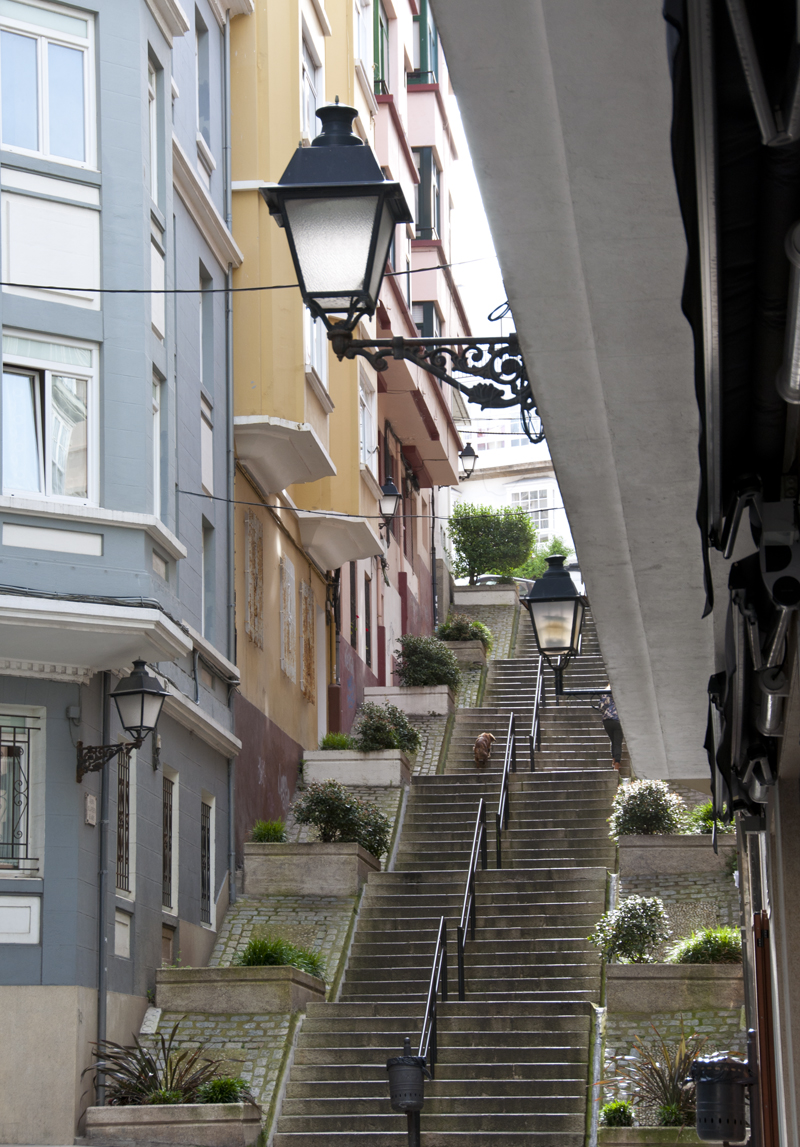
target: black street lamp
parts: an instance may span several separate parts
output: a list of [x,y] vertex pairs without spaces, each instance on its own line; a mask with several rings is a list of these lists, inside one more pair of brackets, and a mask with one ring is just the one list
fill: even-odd
[[[516,334],[498,338],[404,338],[357,340],[351,336],[360,319],[374,315],[396,225],[414,220],[399,182],[386,180],[373,153],[351,129],[358,110],[338,102],[316,110],[323,128],[310,147],[298,147],[279,182],[261,187],[261,193],[275,219],[286,232],[303,302],[326,325],[333,350],[339,359],[365,357],[378,372],[387,371],[390,358],[408,360],[459,391],[483,409],[517,407],[524,430],[533,443],[545,439]],[[469,385],[470,375],[483,381]]]
[[[529,612],[538,649],[554,673],[556,697],[563,694],[563,672],[570,660],[580,653],[580,637],[587,599],[579,594],[571,577],[564,567],[565,555],[552,555],[547,558],[548,569],[542,577],[536,580],[528,595],[520,600]],[[582,694],[587,691],[568,691]]]
[[387,530],[387,536],[390,525],[399,508],[402,501],[402,496],[400,492],[397,488],[391,476],[387,475],[385,483],[381,488],[381,495],[379,499],[379,506],[380,512],[383,518],[383,523]]
[[132,740],[115,745],[85,746],[80,740],[77,745],[77,780],[79,784],[86,773],[100,770],[106,763],[122,753],[129,754],[132,748],[140,748],[145,739],[156,727],[165,699],[169,694],[155,677],[148,673],[145,660],[134,660],[133,673],[119,681],[111,695],[115,703],[121,723]]
[[463,479],[468,480],[474,472],[478,459],[477,454],[471,444],[469,442],[460,453],[459,457],[463,467]]

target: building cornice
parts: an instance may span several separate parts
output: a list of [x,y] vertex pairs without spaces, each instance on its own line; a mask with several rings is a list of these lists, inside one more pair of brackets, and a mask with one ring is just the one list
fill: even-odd
[[178,0],[146,0],[147,5],[162,33],[171,47],[174,37],[182,36],[190,29],[190,23],[187,15]]
[[172,138],[173,162],[173,181],[177,192],[222,268],[226,271],[229,263],[238,268],[243,261],[243,255],[197,173],[193,164],[174,134]]
[[196,735],[213,749],[226,757],[236,756],[241,749],[243,743],[227,729],[182,693],[176,690],[176,686],[161,674],[157,675],[170,692],[164,702],[163,712],[185,728]]
[[[487,467],[483,465],[484,452],[481,457],[480,466],[475,472],[475,476],[483,480],[494,478],[522,479],[529,478],[551,478],[555,481],[555,471],[551,460],[533,461],[522,463],[499,465],[492,467]],[[471,437],[475,434],[479,435],[479,431],[465,431],[465,437]]]

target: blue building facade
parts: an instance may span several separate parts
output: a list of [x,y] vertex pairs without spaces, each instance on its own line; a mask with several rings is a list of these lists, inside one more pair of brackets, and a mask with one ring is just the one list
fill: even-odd
[[[64,1143],[82,1132],[81,1114],[95,1096],[82,1073],[98,1035],[127,1042],[140,1025],[161,961],[205,964],[232,888],[229,862],[233,764],[240,744],[233,733],[230,700],[237,681],[233,628],[230,274],[242,259],[230,231],[228,36],[231,17],[251,11],[251,1],[97,0],[64,4],[41,0],[0,0],[0,152],[3,366],[0,426],[0,1001],[6,1035],[0,1048],[0,1143]],[[125,737],[108,694],[139,656],[170,690],[156,731],[141,748],[76,781],[77,744],[114,744]]]

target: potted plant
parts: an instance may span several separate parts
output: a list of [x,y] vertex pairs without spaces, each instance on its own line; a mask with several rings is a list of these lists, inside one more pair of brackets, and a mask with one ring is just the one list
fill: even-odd
[[460,682],[461,676],[457,659],[444,642],[433,636],[406,634],[399,639],[400,650],[395,666],[399,685],[367,687],[364,692],[366,700],[395,704],[407,714],[420,715],[447,715],[455,710],[455,692]]
[[127,1046],[106,1039],[93,1046],[96,1062],[86,1071],[103,1072],[106,1088],[106,1105],[89,1107],[86,1112],[85,1138],[90,1143],[117,1144],[134,1142],[149,1143],[161,1141],[205,1147],[249,1147],[256,1142],[261,1132],[261,1110],[243,1079],[220,1075],[221,1060],[210,1058],[205,1044],[181,1050],[178,1042],[179,1020],[167,1035],[158,1032],[152,1048],[142,1044],[135,1034],[133,1045]]
[[319,841],[307,843],[266,843],[246,842],[244,846],[244,892],[248,895],[314,895],[355,896],[371,872],[379,870],[381,856],[388,850],[391,826],[388,819],[375,804],[361,800],[337,781],[329,779],[320,783],[311,783],[292,807],[296,822],[316,827]]
[[493,639],[491,631],[482,623],[464,614],[451,613],[445,622],[437,628],[436,635],[455,656],[460,665],[465,666],[483,665],[492,649]]
[[304,780],[309,783],[320,783],[326,780],[335,780],[341,784],[358,787],[393,787],[410,784],[411,774],[411,759],[419,747],[421,737],[401,709],[391,704],[379,705],[373,702],[365,702],[358,708],[352,734],[329,733],[321,741],[319,750],[304,753],[303,770]]
[[620,786],[616,794],[609,823],[611,836],[619,842],[619,869],[621,878],[632,877],[674,875],[717,870],[724,871],[728,856],[735,847],[735,840],[730,835],[719,841],[716,855],[704,828],[698,827],[707,823],[705,816],[688,812],[682,799],[662,780],[641,780]]

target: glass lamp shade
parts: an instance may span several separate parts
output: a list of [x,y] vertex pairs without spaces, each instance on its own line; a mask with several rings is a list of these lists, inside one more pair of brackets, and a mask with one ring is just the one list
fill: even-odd
[[168,691],[163,688],[158,680],[147,672],[145,660],[135,660],[131,675],[121,680],[111,694],[115,702],[121,722],[127,733],[134,739],[143,740],[156,726]]
[[[357,109],[338,104],[323,106],[316,112],[324,127],[310,148],[298,148],[279,183],[261,188],[272,215],[285,228],[303,300],[312,313],[322,318],[330,330],[352,331],[360,318],[374,314],[396,223],[411,222],[411,214],[399,183],[386,180],[372,152],[351,130]],[[336,323],[327,316],[344,315]]]
[[567,570],[563,568],[565,560],[564,555],[552,555],[547,558],[548,568],[544,575],[536,581],[527,597],[521,601],[529,611],[536,641],[541,654],[547,657],[574,656],[579,652],[580,635],[587,601],[578,592]]
[[465,479],[469,479],[473,474],[478,458],[477,454],[471,444],[472,443],[468,443],[461,452],[459,456],[463,467]]
[[381,488],[381,496],[379,500],[380,512],[386,522],[391,521],[395,515],[402,500],[402,496],[396,487],[391,476],[387,476],[386,481]]

